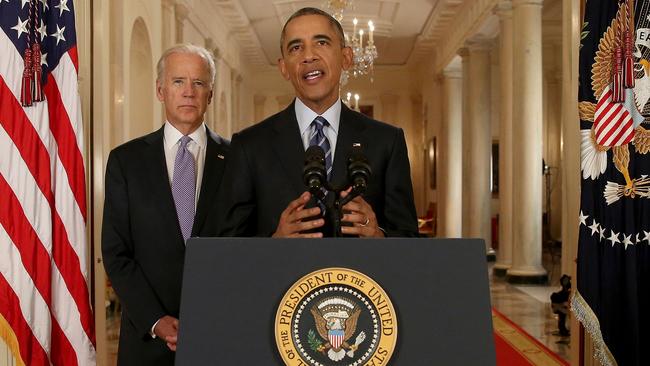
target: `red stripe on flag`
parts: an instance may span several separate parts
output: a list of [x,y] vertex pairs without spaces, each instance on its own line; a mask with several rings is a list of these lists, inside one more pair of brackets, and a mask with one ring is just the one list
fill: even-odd
[[596,133],[597,139],[601,145],[607,141],[618,129],[625,121],[626,115],[629,116],[629,113],[624,109],[621,114],[620,109],[614,114],[612,114],[612,118],[616,117],[620,113],[620,116],[615,120],[606,123],[607,126],[611,126],[609,130],[605,133],[601,131],[600,133]]
[[67,51],[78,74],[78,53],[77,46],[74,46]]
[[0,222],[15,245],[20,253],[23,266],[30,276],[39,292],[48,306],[51,306],[51,270],[50,257],[27,218],[25,216],[21,205],[5,178],[0,174],[0,194],[3,198],[3,203],[0,207]]
[[0,312],[10,325],[16,336],[18,342],[20,355],[25,364],[32,366],[49,365],[48,357],[46,352],[33,334],[23,315],[20,310],[20,304],[16,294],[6,280],[4,276],[0,275],[0,293],[4,294],[0,298]]
[[85,176],[82,154],[77,145],[76,136],[72,128],[69,117],[62,100],[55,80],[50,72],[46,85],[45,83],[44,91],[47,99],[50,124],[50,128],[58,146],[58,154],[61,162],[66,171],[69,183],[85,222],[87,218],[86,213]]
[[[4,205],[0,205],[0,221],[21,255],[23,266],[34,282],[37,290],[41,295],[48,307],[58,306],[51,302],[51,274],[49,256],[24,214],[19,201],[2,175],[0,175],[0,196],[4,197]],[[50,354],[53,362],[58,360],[63,362],[54,362],[58,365],[69,365],[76,364],[76,354],[51,311],[50,310],[51,326],[51,338],[52,346]],[[35,327],[41,324],[34,324]]]
[[[632,121],[628,114],[626,122],[622,129],[620,131],[614,139],[612,143],[612,145],[621,145],[626,143],[630,140],[633,135],[634,134],[630,133],[632,129]],[[630,134],[625,138],[626,142],[619,143],[619,142],[626,134]]]
[[[614,108],[608,116],[607,113],[602,114],[602,117],[599,117],[596,121],[596,127],[595,131],[596,135],[601,134],[605,128],[611,124],[616,123],[618,120],[614,120],[619,114],[623,107],[621,104],[613,103],[608,105],[606,110],[609,111]],[[605,120],[605,115],[607,117]]]
[[64,226],[55,208],[54,199],[50,184],[51,180],[49,155],[33,126],[16,100],[6,86],[4,80],[0,77],[0,99],[5,101],[4,107],[0,109],[0,122],[12,139],[42,192],[50,205],[52,218],[53,230],[52,256],[79,310],[83,328],[90,340],[95,344],[94,323],[89,300],[88,289],[79,264],[79,259],[71,246]]

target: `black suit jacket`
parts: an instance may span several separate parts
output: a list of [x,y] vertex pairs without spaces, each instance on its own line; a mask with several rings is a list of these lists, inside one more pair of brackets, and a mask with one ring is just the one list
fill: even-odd
[[[219,205],[223,209],[217,213],[221,217],[220,236],[270,236],[275,232],[280,215],[290,202],[306,191],[302,176],[305,152],[295,113],[294,102],[289,107],[275,115],[235,135],[232,140],[230,157],[224,175],[224,184],[220,192]],[[367,192],[362,196],[373,208],[380,226],[388,236],[417,236],[417,218],[414,204],[408,156],[404,135],[401,129],[373,120],[342,105],[340,121],[331,180],[334,185],[343,185],[347,180],[346,160],[353,143],[360,142],[373,170]]]
[[[163,128],[119,146],[110,153],[105,176],[105,197],[102,232],[102,251],[105,268],[114,288],[122,303],[122,317],[118,356],[118,365],[174,365],[174,355],[161,340],[151,338],[149,333],[153,324],[164,315],[171,315],[178,319],[185,248],[175,209],[164,155]],[[222,177],[229,143],[208,131],[207,145],[204,169],[192,235],[214,236],[218,225],[214,220],[206,221]]]

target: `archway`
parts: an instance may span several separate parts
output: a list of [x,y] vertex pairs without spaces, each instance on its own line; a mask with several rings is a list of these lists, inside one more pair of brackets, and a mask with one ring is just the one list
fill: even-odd
[[153,73],[151,44],[147,28],[142,18],[137,18],[133,25],[129,51],[129,100],[127,101],[129,108],[128,119],[125,123],[125,131],[128,131],[128,139],[134,138],[151,132],[153,124],[154,92],[155,87]]

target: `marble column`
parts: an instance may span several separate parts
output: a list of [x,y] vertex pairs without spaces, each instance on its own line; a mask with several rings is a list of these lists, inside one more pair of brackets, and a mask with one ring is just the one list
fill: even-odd
[[495,260],[495,253],[491,246],[491,193],[490,189],[491,167],[491,93],[490,50],[493,44],[487,39],[481,38],[472,40],[467,44],[470,54],[468,96],[467,102],[471,104],[469,108],[468,135],[468,155],[462,158],[468,162],[467,175],[463,183],[466,185],[464,198],[468,198],[468,212],[465,220],[468,224],[468,237],[485,239],[486,253],[489,260]]
[[[469,164],[468,160],[470,144],[469,143],[469,117],[472,104],[469,98],[469,87],[470,83],[469,74],[470,57],[468,48],[465,47],[458,50],[458,54],[461,58],[462,89],[462,120],[461,124],[462,128],[461,136],[462,136],[461,150],[462,164],[461,162],[462,172],[462,179],[461,188],[463,192],[467,192],[467,185],[470,178],[469,171]],[[461,205],[462,217],[464,221],[462,225],[462,237],[469,237],[469,226],[468,221],[469,215],[469,200],[466,194],[461,198]]]
[[462,182],[462,123],[463,107],[462,109],[463,93],[462,86],[463,80],[460,68],[443,70],[441,77],[443,92],[443,117],[441,129],[439,135],[440,156],[439,163],[439,185],[440,189],[438,195],[439,200],[438,211],[439,236],[446,237],[462,237],[462,186],[459,182]]
[[265,104],[267,97],[264,95],[254,95],[254,120],[257,121],[261,121],[265,116]]
[[163,0],[161,4],[162,6],[162,42],[163,50],[168,48],[172,46],[175,42],[175,25],[174,16],[175,0]]
[[184,23],[187,18],[189,14],[189,10],[187,6],[183,4],[176,3],[174,6],[174,11],[176,23],[175,24],[176,35],[175,39],[176,43],[184,43]]
[[512,132],[513,124],[512,116],[513,108],[513,44],[512,21],[512,2],[508,0],[499,3],[494,12],[499,16],[500,24],[499,46],[500,72],[500,98],[499,149],[499,232],[498,238],[499,246],[497,253],[497,260],[494,266],[494,275],[505,276],[507,269],[511,267],[512,261],[513,180],[512,171],[513,136]]
[[516,142],[513,152],[514,205],[513,230],[513,262],[511,268],[507,270],[507,280],[512,283],[546,283],[548,278],[546,270],[542,266],[542,118],[543,111],[542,60],[542,0],[513,0],[513,26],[514,42],[513,55],[514,59],[513,70],[514,91],[513,100],[513,137]]

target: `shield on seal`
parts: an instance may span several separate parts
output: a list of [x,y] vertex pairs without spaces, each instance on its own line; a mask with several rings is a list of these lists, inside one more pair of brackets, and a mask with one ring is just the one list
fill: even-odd
[[331,344],[333,349],[340,349],[341,344],[343,343],[345,334],[344,330],[329,330],[328,333],[328,337],[329,341]]

